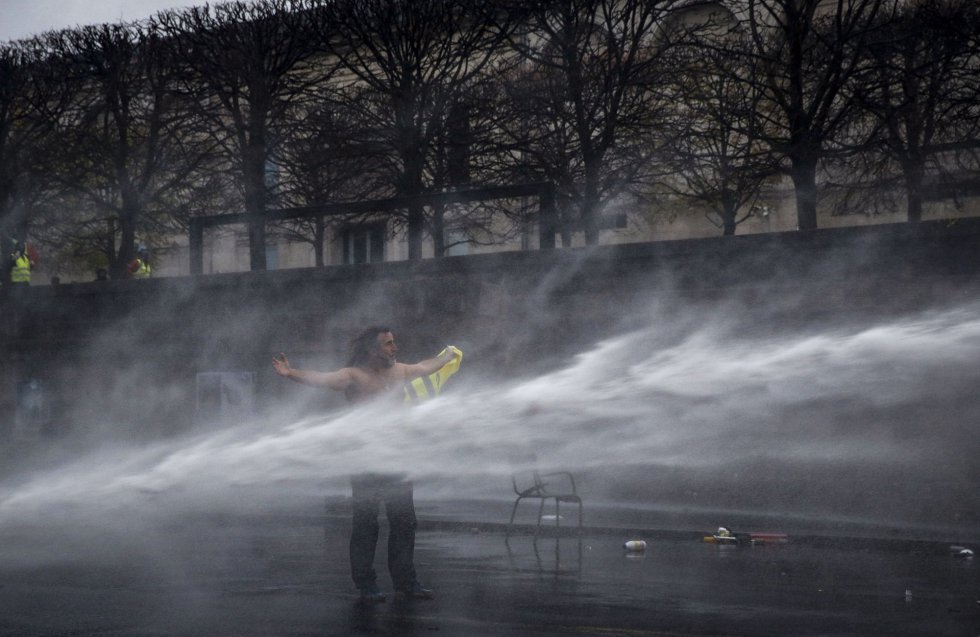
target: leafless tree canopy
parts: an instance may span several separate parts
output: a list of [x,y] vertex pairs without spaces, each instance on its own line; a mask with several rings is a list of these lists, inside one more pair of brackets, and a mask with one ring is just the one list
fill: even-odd
[[58,139],[72,150],[70,154],[50,154],[43,167],[57,197],[37,211],[47,230],[42,239],[55,246],[68,246],[73,253],[101,253],[114,276],[122,276],[133,252],[137,236],[161,236],[179,229],[179,222],[192,197],[200,196],[198,171],[212,149],[187,132],[192,114],[175,90],[176,69],[158,34],[136,25],[102,25],[55,33],[47,38],[71,83],[69,98],[55,126]]
[[[136,242],[162,241],[198,213],[246,212],[252,268],[265,268],[266,231],[312,244],[318,265],[334,223],[378,222],[408,236],[409,258],[420,258],[426,236],[439,256],[457,242],[488,243],[515,239],[528,219],[521,201],[479,205],[412,206],[378,217],[268,223],[270,209],[423,194],[467,187],[547,180],[559,187],[558,230],[567,246],[575,233],[596,244],[611,211],[642,209],[669,215],[672,206],[690,202],[730,235],[781,174],[791,178],[800,229],[816,228],[822,193],[833,193],[834,211],[903,206],[914,223],[930,198],[976,195],[979,120],[978,7],[968,0],[911,3],[898,0],[720,0],[706,4],[667,0],[548,0],[532,3],[501,0],[257,0],[162,12],[142,24],[111,24],[67,30],[0,47],[0,212],[5,238],[31,236],[59,258],[122,272]],[[904,199],[885,197],[886,186]]]
[[[334,4],[331,11],[320,11],[323,50],[338,61],[347,74],[345,80],[338,80],[335,95],[340,107],[349,112],[385,162],[385,173],[394,194],[409,197],[449,184],[444,170],[446,139],[451,134],[466,136],[465,126],[460,128],[460,118],[466,118],[467,100],[481,77],[497,63],[503,43],[513,29],[513,18],[489,0],[359,0]],[[410,258],[420,258],[424,230],[440,222],[439,211],[431,211],[427,219],[425,209],[416,207],[406,211]],[[441,232],[432,235],[441,242]]]
[[207,90],[204,99],[197,101],[198,114],[239,184],[243,205],[250,218],[250,258],[253,269],[265,269],[265,223],[263,219],[269,197],[266,176],[276,149],[282,142],[283,130],[303,107],[309,88],[318,78],[301,67],[316,54],[309,22],[310,4],[299,0],[264,0],[255,3],[233,2],[164,13],[154,19],[152,26],[168,43],[172,54],[186,73],[182,83],[189,94],[201,86]]

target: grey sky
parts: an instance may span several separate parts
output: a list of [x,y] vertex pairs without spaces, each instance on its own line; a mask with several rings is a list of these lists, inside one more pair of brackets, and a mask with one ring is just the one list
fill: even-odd
[[47,31],[77,26],[113,22],[142,20],[162,10],[205,4],[205,0],[0,0],[0,42],[25,38]]

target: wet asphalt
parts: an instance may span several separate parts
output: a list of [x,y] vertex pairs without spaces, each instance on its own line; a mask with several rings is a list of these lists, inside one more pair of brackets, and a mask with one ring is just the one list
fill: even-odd
[[[515,636],[530,635],[786,635],[979,636],[980,627],[980,563],[951,553],[943,541],[879,541],[791,536],[786,544],[723,546],[705,543],[690,530],[644,530],[587,526],[578,536],[570,519],[557,535],[549,524],[537,539],[525,523],[508,538],[503,524],[439,515],[439,507],[421,506],[416,558],[420,579],[437,594],[434,600],[407,601],[392,599],[374,606],[360,603],[349,579],[346,555],[349,524],[345,515],[308,511],[218,515],[196,514],[140,526],[139,531],[107,533],[79,523],[56,532],[23,525],[0,532],[0,635],[48,636],[281,635]],[[390,588],[381,547],[376,561],[383,590]],[[645,539],[646,551],[628,553],[622,546],[627,539]]]

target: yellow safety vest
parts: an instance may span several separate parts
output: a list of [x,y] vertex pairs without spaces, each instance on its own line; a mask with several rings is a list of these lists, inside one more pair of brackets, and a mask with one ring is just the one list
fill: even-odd
[[151,269],[148,263],[142,259],[138,259],[139,267],[133,272],[132,277],[140,279],[145,278],[149,278],[151,274]]
[[442,356],[452,347],[458,354],[437,371],[426,376],[422,376],[405,383],[404,398],[404,403],[413,403],[420,402],[439,395],[442,388],[449,378],[458,371],[462,360],[462,352],[456,348],[451,346],[442,350],[438,356]]
[[30,283],[31,275],[31,267],[30,260],[25,254],[16,258],[13,268],[11,270],[11,283]]

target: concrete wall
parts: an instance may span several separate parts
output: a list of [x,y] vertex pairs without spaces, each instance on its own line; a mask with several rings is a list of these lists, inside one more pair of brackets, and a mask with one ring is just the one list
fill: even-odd
[[[196,417],[199,372],[254,372],[256,408],[295,389],[274,376],[269,363],[274,352],[286,351],[295,366],[326,369],[343,365],[347,340],[367,324],[390,324],[400,342],[402,360],[411,361],[434,355],[447,342],[466,350],[468,368],[499,377],[513,377],[548,369],[604,338],[643,324],[651,302],[677,305],[677,321],[692,321],[707,313],[738,311],[762,313],[768,325],[820,323],[866,314],[892,316],[938,303],[975,299],[980,286],[980,221],[961,221],[840,229],[533,252],[488,254],[432,260],[146,280],[94,282],[4,291],[0,376],[0,433],[16,433],[30,379],[43,388],[42,435],[87,428],[111,431],[124,438],[161,435],[185,429]],[[335,404],[339,397],[324,395],[318,408]]]

